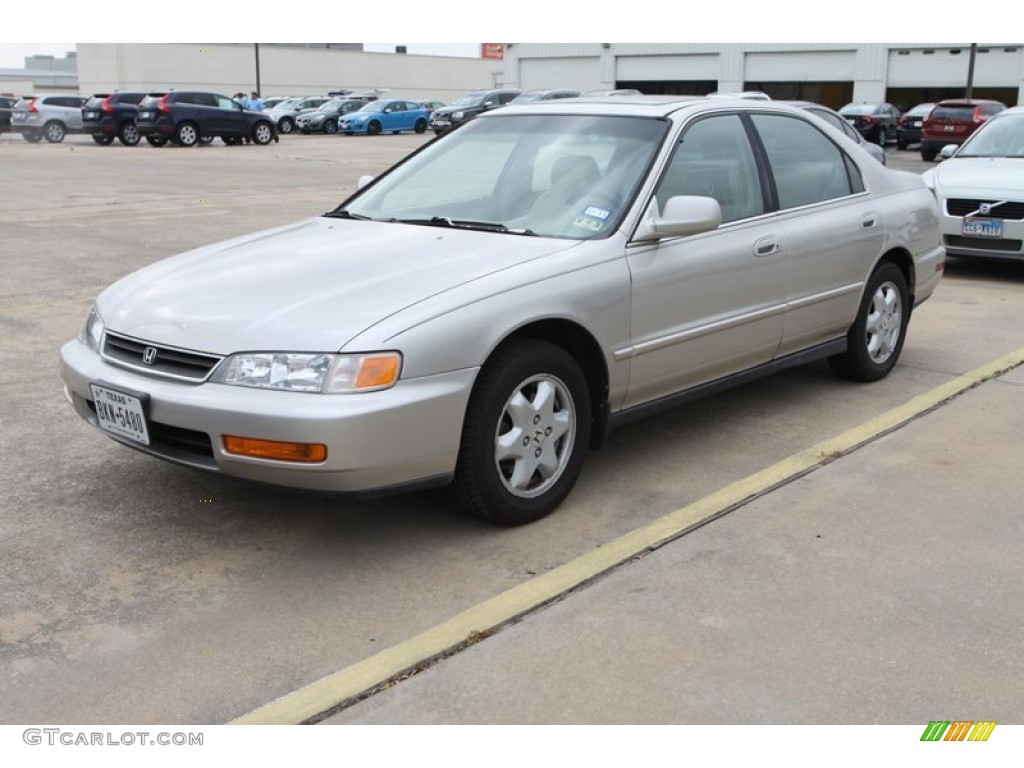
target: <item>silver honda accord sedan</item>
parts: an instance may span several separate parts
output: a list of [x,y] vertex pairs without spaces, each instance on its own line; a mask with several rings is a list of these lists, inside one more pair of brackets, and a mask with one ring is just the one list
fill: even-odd
[[598,448],[614,425],[783,368],[825,357],[841,376],[867,382],[886,376],[899,359],[912,309],[933,294],[944,266],[936,201],[919,176],[888,170],[840,132],[801,109],[751,100],[621,97],[565,100],[496,109],[427,144],[322,216],[183,253],[129,275],[100,293],[81,333],[60,350],[67,396],[81,417],[116,441],[172,462],[243,478],[299,488],[368,493],[447,484],[468,512],[504,525],[531,522],[553,511],[571,491],[588,450]]

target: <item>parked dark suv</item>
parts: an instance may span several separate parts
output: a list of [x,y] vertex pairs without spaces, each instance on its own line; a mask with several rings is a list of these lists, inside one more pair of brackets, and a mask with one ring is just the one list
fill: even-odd
[[931,162],[943,147],[949,144],[960,145],[976,130],[991,117],[1006,109],[1005,105],[998,101],[984,100],[950,99],[939,101],[923,121],[921,139],[921,155],[923,160]]
[[899,110],[890,103],[851,103],[841,108],[838,113],[851,124],[866,140],[882,146],[889,141],[895,141],[897,137],[897,122],[900,116]]
[[14,105],[19,99],[12,97],[0,96],[0,133],[12,131],[12,126],[11,117]]
[[83,131],[90,133],[96,144],[109,145],[117,138],[125,146],[136,146],[141,138],[138,130],[137,121],[138,104],[147,96],[143,92],[121,92],[112,94],[95,94],[85,104],[82,109]]
[[137,124],[141,135],[153,146],[161,146],[169,141],[185,146],[195,146],[203,140],[219,136],[226,144],[239,144],[248,139],[257,144],[267,145],[277,137],[273,124],[263,112],[246,110],[226,95],[197,91],[172,91],[167,93],[150,94],[139,105]]
[[430,127],[436,134],[440,134],[471,119],[482,112],[507,104],[522,93],[517,89],[500,89],[498,90],[484,90],[471,92],[460,98],[452,106],[436,109],[430,116]]

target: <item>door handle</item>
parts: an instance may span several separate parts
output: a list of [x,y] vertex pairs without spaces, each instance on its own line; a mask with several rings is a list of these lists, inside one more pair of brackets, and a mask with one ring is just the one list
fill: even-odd
[[873,213],[869,213],[861,217],[861,227],[865,229],[869,229],[875,227],[878,221],[877,214]]
[[778,243],[774,236],[766,236],[756,241],[753,247],[753,252],[756,257],[762,257],[771,255],[778,252],[779,248]]

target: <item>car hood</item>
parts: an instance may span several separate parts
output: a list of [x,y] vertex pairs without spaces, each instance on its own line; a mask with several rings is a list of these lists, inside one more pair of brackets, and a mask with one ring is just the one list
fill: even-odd
[[375,324],[419,302],[492,274],[576,246],[576,241],[433,227],[321,217],[213,245],[161,261],[123,278],[100,294],[96,307],[109,330],[155,343],[222,354],[247,350],[331,351],[343,349],[346,342]]
[[975,158],[965,157],[946,160],[932,171],[932,179],[940,194],[947,195],[955,191],[959,194],[971,193],[980,197],[1000,197],[1007,196],[1012,199],[1021,199],[1021,179],[1024,174],[1024,158]]

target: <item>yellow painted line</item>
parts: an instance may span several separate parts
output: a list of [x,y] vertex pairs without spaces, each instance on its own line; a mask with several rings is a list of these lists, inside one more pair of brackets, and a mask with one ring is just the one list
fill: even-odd
[[620,537],[542,575],[536,577],[472,607],[414,637],[286,695],[236,719],[230,724],[299,724],[319,720],[443,658],[488,637],[503,626],[581,586],[613,568],[657,548],[714,519],[847,454],[929,412],[969,390],[1024,364],[1024,347],[954,379],[837,436],[798,453]]

